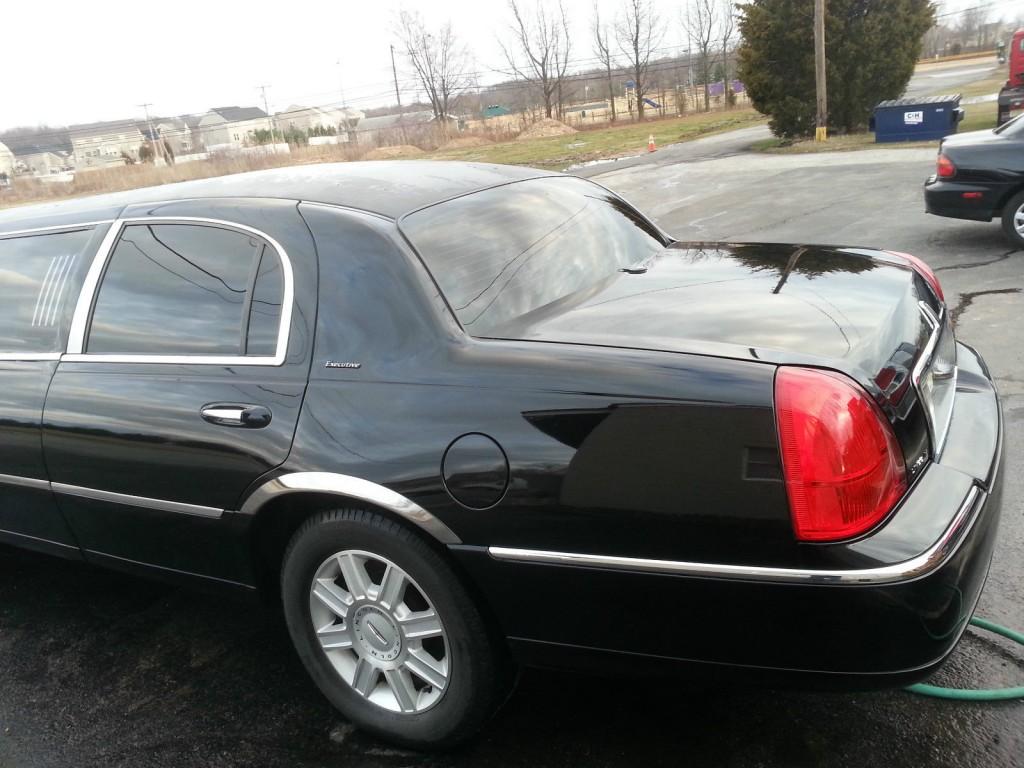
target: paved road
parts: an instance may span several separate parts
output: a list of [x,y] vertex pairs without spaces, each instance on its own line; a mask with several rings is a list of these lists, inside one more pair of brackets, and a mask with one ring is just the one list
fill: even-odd
[[[654,153],[644,153],[616,160],[595,162],[584,167],[574,168],[573,172],[584,177],[594,177],[615,169],[652,165],[658,167],[730,157],[746,152],[756,142],[770,137],[771,133],[766,125],[741,129],[707,137],[693,141],[663,147]],[[917,69],[905,92],[906,97],[915,97],[938,93],[956,93],[961,86],[992,76],[1001,66],[995,60],[983,59],[939,64],[923,65]]]
[[[475,743],[455,755],[424,757],[401,752],[352,731],[308,683],[273,615],[259,609],[0,547],[0,768],[56,766],[357,766],[361,768],[412,766],[761,766],[765,768],[803,766],[1024,766],[1024,703],[966,705],[917,698],[900,691],[839,696],[735,689],[705,691],[669,681],[634,682],[527,671],[516,694]],[[950,302],[958,309],[958,332],[986,355],[1003,394],[1007,428],[1006,501],[1001,537],[980,614],[1024,629],[1024,427],[1024,352],[1019,342],[1024,310],[1024,253],[1010,251],[995,226],[929,218],[922,212],[920,184],[935,159],[929,150],[883,150],[834,156],[735,156],[654,167],[619,167],[599,179],[653,213],[666,228],[682,238],[791,241],[877,245],[916,252],[938,268]],[[1001,685],[1024,680],[1024,656],[1001,643],[968,635],[939,679],[954,685]]]

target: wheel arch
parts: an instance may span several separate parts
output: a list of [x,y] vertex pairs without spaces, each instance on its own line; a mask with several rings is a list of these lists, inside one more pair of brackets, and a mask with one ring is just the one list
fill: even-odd
[[259,589],[269,596],[277,593],[276,582],[284,552],[291,538],[306,519],[319,512],[342,507],[353,507],[373,511],[419,532],[424,539],[441,549],[449,545],[462,543],[461,539],[442,521],[407,497],[378,484],[351,476],[325,472],[298,472],[281,475],[265,482],[249,495],[238,513],[249,519],[251,553]]

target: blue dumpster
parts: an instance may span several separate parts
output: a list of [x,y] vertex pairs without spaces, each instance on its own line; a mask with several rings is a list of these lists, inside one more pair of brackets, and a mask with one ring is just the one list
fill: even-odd
[[883,101],[876,105],[870,123],[870,129],[875,132],[875,143],[937,140],[956,132],[965,112],[959,107],[961,95],[955,95],[899,99]]

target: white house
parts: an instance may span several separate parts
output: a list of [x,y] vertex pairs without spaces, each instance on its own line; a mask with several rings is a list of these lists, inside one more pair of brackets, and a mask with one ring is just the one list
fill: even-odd
[[212,109],[200,119],[198,129],[206,149],[212,151],[242,148],[252,143],[253,135],[257,130],[269,130],[271,126],[270,119],[264,111],[256,107],[245,107],[231,106]]
[[144,141],[143,135],[134,121],[125,120],[74,125],[68,128],[75,161],[75,166],[78,171],[124,165],[126,157],[137,160],[140,148]]
[[0,174],[5,174],[9,177],[13,175],[15,163],[15,155],[7,146],[0,142]]
[[286,110],[275,115],[278,127],[283,130],[297,130],[308,135],[312,131],[319,129],[333,130],[338,137],[339,141],[345,142],[349,141],[349,133],[355,129],[358,124],[364,117],[363,112],[347,107],[335,108],[305,107],[298,105],[291,105]]

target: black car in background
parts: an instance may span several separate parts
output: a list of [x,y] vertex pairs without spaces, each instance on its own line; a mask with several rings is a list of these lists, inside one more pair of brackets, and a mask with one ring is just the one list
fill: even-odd
[[55,555],[239,594],[278,596],[298,654],[325,696],[356,724],[405,745],[449,746],[471,735],[507,695],[516,663],[858,689],[899,685],[928,676],[954,649],[982,591],[996,534],[1000,498],[1001,412],[983,359],[955,338],[940,284],[925,264],[911,256],[870,249],[675,241],[614,193],[578,178],[513,167],[427,162],[324,165],[255,173],[0,212],[0,541]]
[[925,183],[926,212],[947,217],[984,221],[999,217],[1006,235],[1017,248],[1024,248],[1024,114],[993,130],[977,131],[945,137],[940,143],[936,172]]

